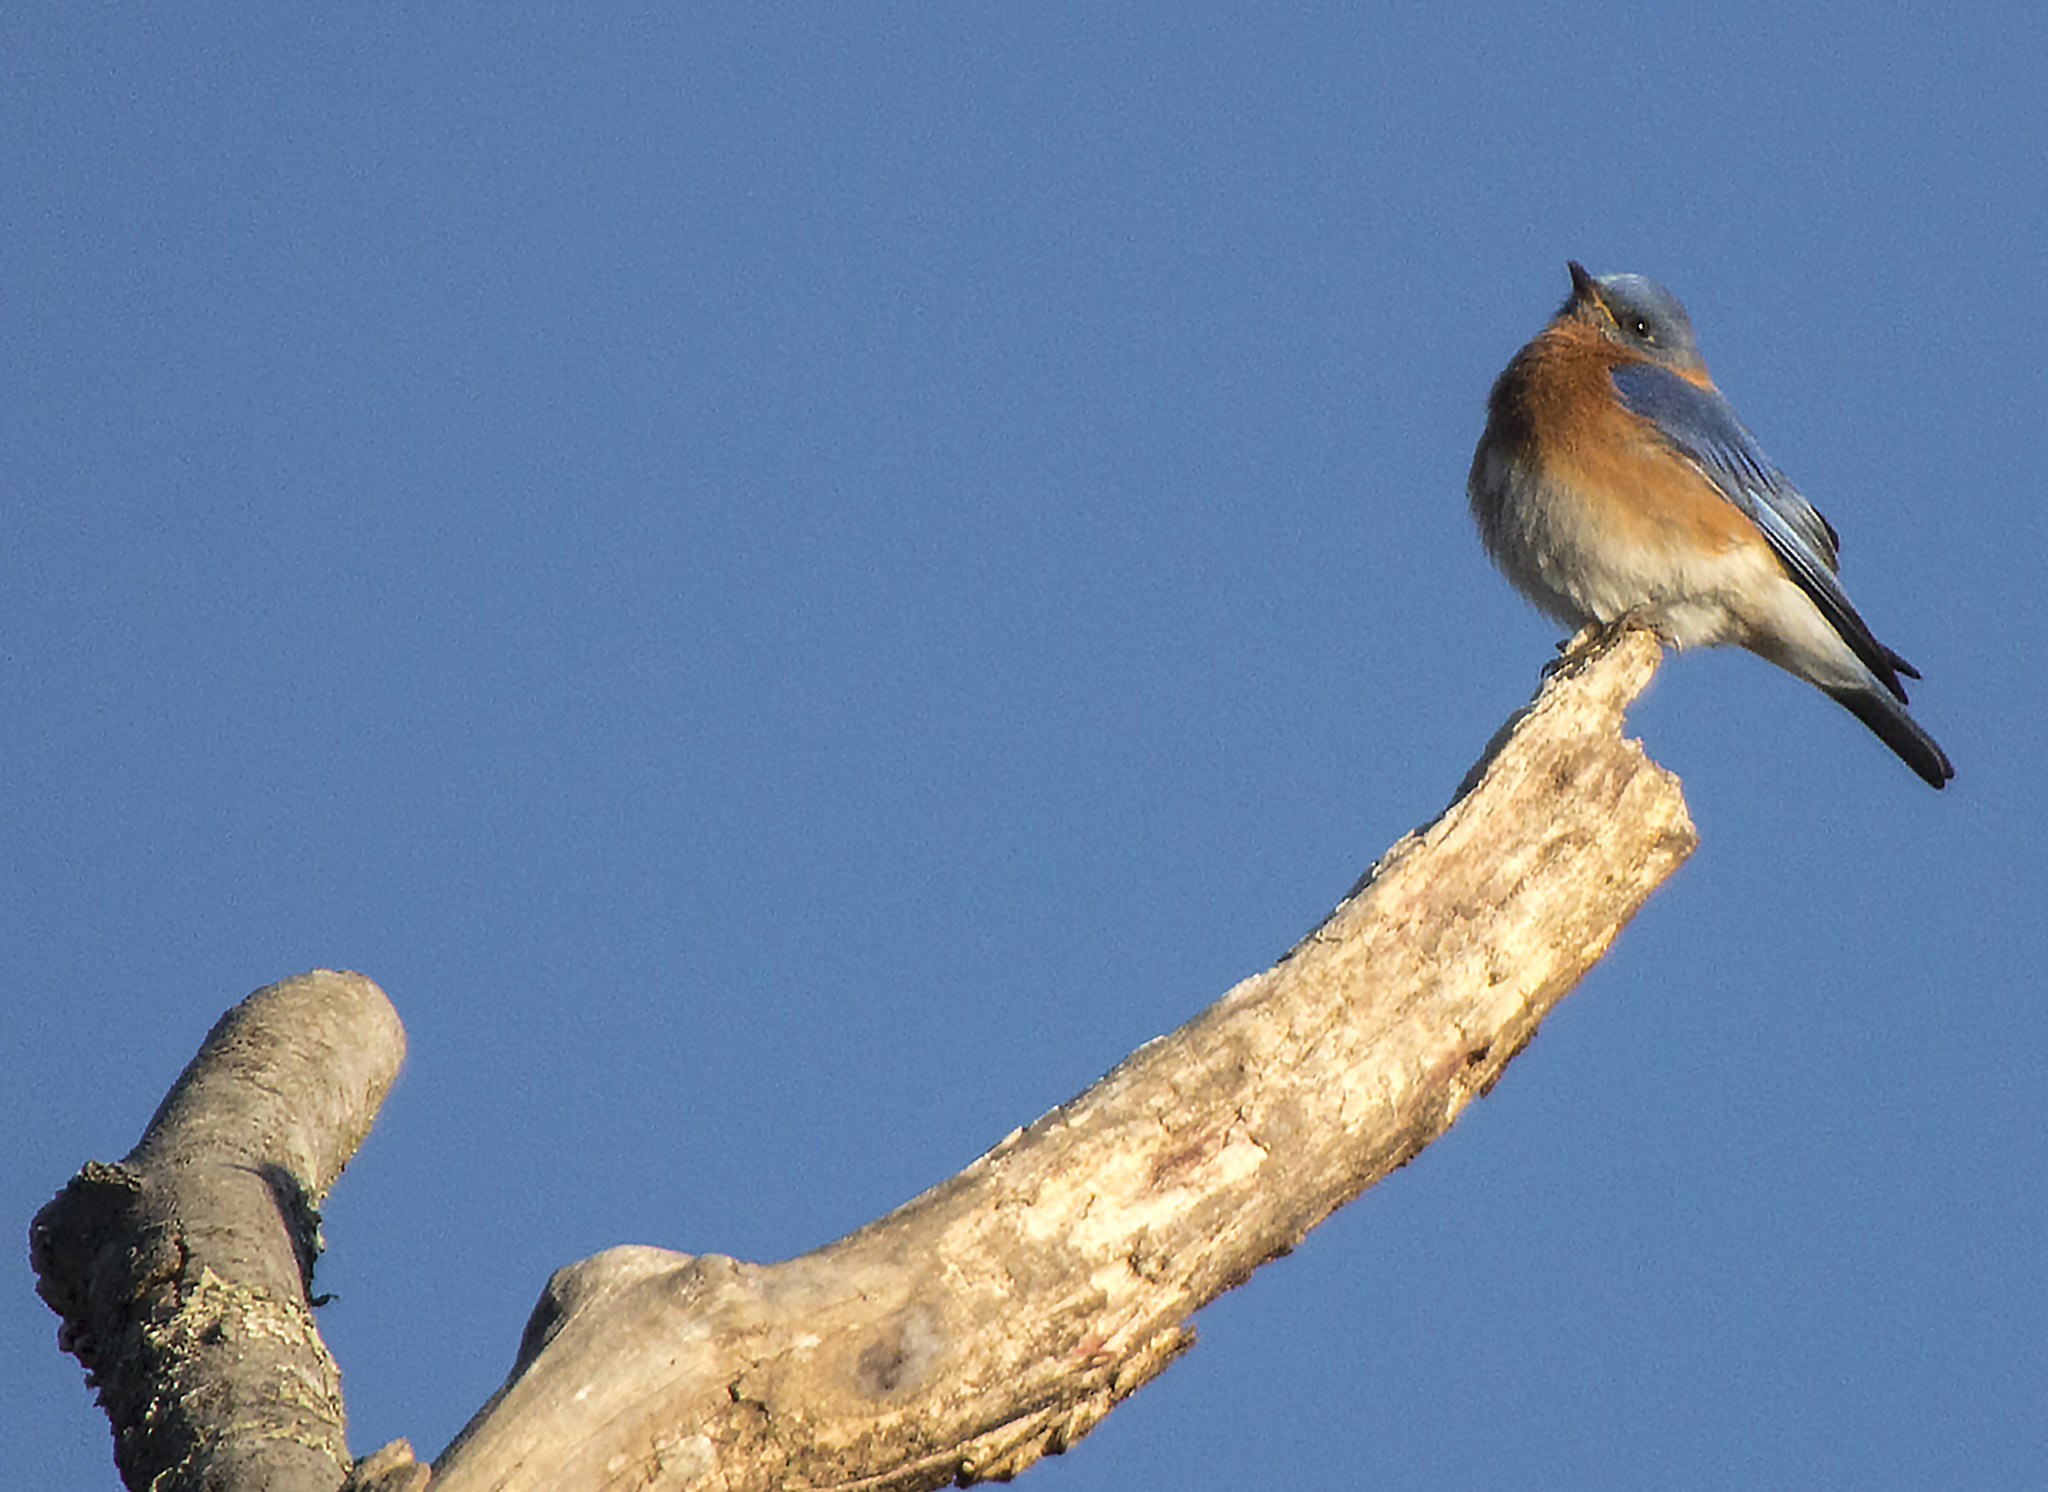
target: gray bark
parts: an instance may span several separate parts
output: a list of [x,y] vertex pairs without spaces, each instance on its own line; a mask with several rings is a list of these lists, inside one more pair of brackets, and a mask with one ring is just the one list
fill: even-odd
[[259,990],[221,1018],[167,1096],[135,1149],[117,1166],[91,1161],[34,1220],[29,1241],[40,1294],[62,1319],[58,1340],[85,1368],[114,1429],[116,1464],[128,1487],[332,1492],[349,1468],[339,1374],[314,1325],[308,1285],[319,1246],[317,1207],[368,1130],[404,1055],[403,1029],[383,993],[361,976],[320,971]]

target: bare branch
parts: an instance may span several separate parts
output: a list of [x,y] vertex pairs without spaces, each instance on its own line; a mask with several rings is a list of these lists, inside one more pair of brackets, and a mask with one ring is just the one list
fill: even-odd
[[[922,1488],[1011,1475],[1071,1444],[1193,1341],[1188,1317],[1439,1136],[1504,1067],[1696,841],[1675,781],[1619,735],[1623,711],[1656,670],[1661,650],[1648,633],[1585,638],[1502,732],[1441,817],[1397,843],[1326,920],[1275,964],[930,1192],[822,1250],[772,1266],[640,1247],[614,1249],[556,1272],[528,1324],[510,1378],[435,1464],[436,1488]],[[319,973],[263,990],[223,1018],[127,1162],[89,1167],[38,1217],[31,1237],[43,1295],[65,1318],[63,1340],[98,1377],[130,1486],[166,1470],[165,1487],[335,1487],[344,1465],[337,1380],[305,1307],[318,1200],[366,1129],[403,1052],[395,1015],[366,979]],[[351,1488],[417,1489],[427,1473],[399,1441],[355,1466]]]
[[1569,656],[1529,709],[1517,715],[1442,817],[1396,844],[1331,917],[1279,962],[935,1189],[833,1245],[775,1266],[641,1248],[615,1249],[558,1272],[535,1312],[510,1379],[436,1464],[436,1487],[916,1489],[1016,1474],[1043,1453],[1063,1450],[1191,1343],[1190,1313],[1296,1243],[1329,1212],[1415,1155],[1484,1090],[1696,840],[1674,780],[1618,735],[1623,710],[1658,666],[1656,639],[1639,632],[1593,639]]
[[382,991],[361,976],[320,971],[260,989],[222,1017],[164,1101],[135,1150],[117,1166],[90,1162],[33,1221],[30,1252],[43,1298],[63,1319],[59,1343],[83,1363],[114,1428],[117,1465],[127,1486],[176,1489],[261,1487],[286,1492],[332,1492],[349,1467],[338,1373],[314,1326],[308,1298],[312,1265],[319,1248],[317,1206],[367,1131],[403,1058],[403,1030]]

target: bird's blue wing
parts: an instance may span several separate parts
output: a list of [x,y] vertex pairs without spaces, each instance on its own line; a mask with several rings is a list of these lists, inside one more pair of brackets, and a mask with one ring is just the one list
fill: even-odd
[[1611,370],[1612,381],[1626,408],[1655,424],[1662,436],[1714,483],[1717,489],[1754,523],[1793,578],[1835,630],[1880,681],[1901,700],[1906,698],[1897,673],[1915,676],[1909,665],[1875,639],[1836,579],[1838,538],[1833,529],[1764,453],[1723,396],[1653,364],[1624,364]]

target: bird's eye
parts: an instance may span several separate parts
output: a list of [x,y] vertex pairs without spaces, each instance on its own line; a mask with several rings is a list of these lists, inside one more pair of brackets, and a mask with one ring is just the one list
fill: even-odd
[[1651,326],[1647,319],[1642,317],[1637,317],[1631,323],[1630,329],[1636,338],[1647,343],[1655,341]]

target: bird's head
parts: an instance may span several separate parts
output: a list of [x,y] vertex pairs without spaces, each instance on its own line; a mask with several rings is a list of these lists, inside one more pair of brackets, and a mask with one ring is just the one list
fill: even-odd
[[1697,381],[1705,381],[1706,372],[1687,313],[1675,296],[1658,282],[1637,274],[1592,275],[1574,260],[1568,263],[1573,292],[1559,312],[1559,318],[1577,320],[1650,361],[1661,363]]

